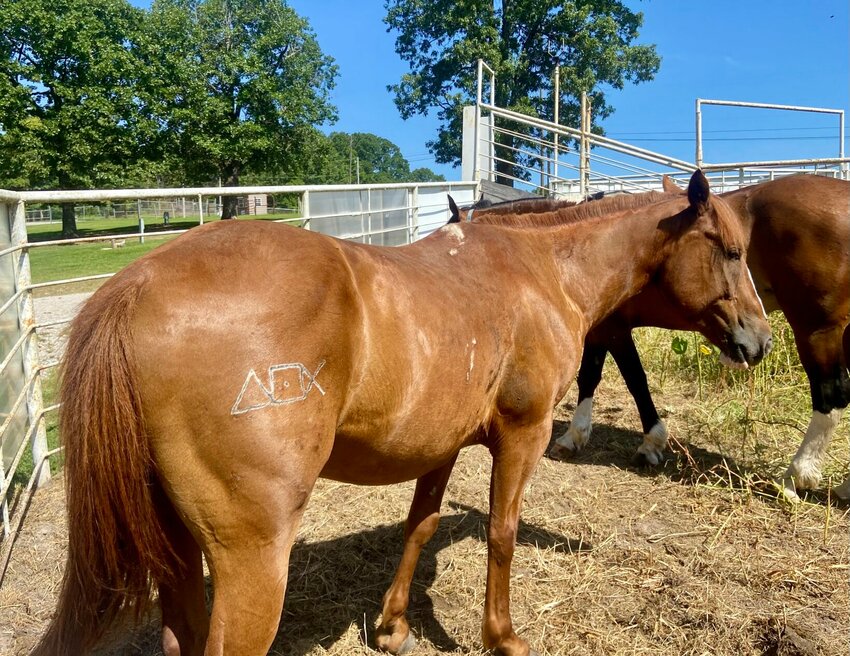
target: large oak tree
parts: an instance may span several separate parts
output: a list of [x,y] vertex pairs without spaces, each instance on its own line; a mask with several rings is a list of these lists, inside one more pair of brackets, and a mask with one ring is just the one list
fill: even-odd
[[[144,111],[136,52],[139,42],[143,13],[124,0],[3,0],[0,15],[0,175],[4,186],[15,188],[54,187],[73,189],[117,184],[131,176],[142,155],[143,144],[152,140],[158,126]],[[73,204],[63,205],[63,234],[71,236],[76,232]]]
[[[292,144],[303,140],[304,128],[336,119],[336,110],[328,98],[338,70],[330,57],[323,54],[309,24],[281,0],[154,0],[148,23],[151,35],[150,68],[157,69],[162,101],[155,111],[162,119],[169,152],[176,152],[190,181],[237,185],[243,171],[280,168],[293,153]],[[223,217],[235,216],[235,198],[224,198]]]
[[[652,79],[661,64],[654,45],[635,44],[644,17],[617,0],[386,0],[386,23],[396,34],[396,50],[411,68],[398,84],[388,87],[403,118],[436,110],[441,123],[436,138],[427,144],[439,163],[458,163],[461,155],[462,107],[474,102],[477,59],[481,58],[496,70],[496,105],[545,118],[552,118],[553,73],[556,64],[561,64],[561,123],[578,126],[580,93],[591,94],[595,120],[606,117],[613,111],[604,89],[621,89],[626,82],[638,83]],[[500,156],[510,160],[514,139],[506,134],[498,137],[505,148],[499,149]],[[497,170],[510,175],[520,175],[511,163],[497,163]]]

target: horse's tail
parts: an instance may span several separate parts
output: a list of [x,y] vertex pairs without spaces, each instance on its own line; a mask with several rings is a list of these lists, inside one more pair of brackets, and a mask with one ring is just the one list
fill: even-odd
[[131,324],[134,307],[144,285],[143,270],[136,269],[105,285],[85,305],[73,323],[62,367],[60,432],[65,445],[65,474],[69,537],[67,561],[56,614],[33,655],[80,654],[94,646],[121,613],[130,612],[138,620],[150,607],[153,582],[164,579],[179,565],[166,538],[155,507],[155,496],[160,489],[154,475],[151,449],[145,433],[136,379]]

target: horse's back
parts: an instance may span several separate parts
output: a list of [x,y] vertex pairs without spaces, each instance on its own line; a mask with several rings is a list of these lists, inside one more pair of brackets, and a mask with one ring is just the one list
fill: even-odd
[[740,196],[746,199],[746,211],[752,223],[749,263],[770,308],[782,309],[792,323],[816,325],[845,320],[850,309],[850,291],[846,282],[850,277],[850,182],[814,175],[797,175],[783,178],[742,190]]

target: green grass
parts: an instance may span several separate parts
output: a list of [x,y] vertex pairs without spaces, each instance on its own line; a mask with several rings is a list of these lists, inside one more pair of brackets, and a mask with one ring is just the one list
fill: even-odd
[[[39,283],[107,273],[114,273],[144,254],[173,237],[155,237],[158,231],[188,229],[197,225],[197,221],[172,221],[168,227],[160,223],[147,223],[144,243],[140,243],[138,237],[127,237],[123,247],[113,249],[110,241],[79,244],[66,244],[31,248],[31,267],[33,283]],[[126,234],[138,231],[138,224],[134,221],[119,219],[97,219],[78,223],[79,237],[109,236]],[[32,225],[28,227],[28,238],[34,243],[61,239],[61,223]],[[275,220],[298,217],[296,213],[265,214],[261,220]],[[242,221],[250,217],[239,217]]]
[[[750,472],[754,479],[781,476],[799,446],[812,413],[809,383],[799,359],[792,331],[783,314],[772,313],[769,320],[773,331],[774,349],[759,365],[745,371],[733,370],[720,365],[716,350],[701,335],[650,328],[635,331],[636,341],[656,403],[663,417],[666,409],[670,414],[671,434],[688,443],[693,435],[709,436],[699,445],[735,463],[739,471]],[[840,483],[846,473],[846,452],[850,439],[850,426],[843,420],[837,429],[824,466],[824,487],[832,479],[833,485]],[[683,352],[674,352],[673,341],[680,339],[677,350],[682,351],[682,341],[687,344]],[[607,366],[606,375],[614,374],[614,367]]]

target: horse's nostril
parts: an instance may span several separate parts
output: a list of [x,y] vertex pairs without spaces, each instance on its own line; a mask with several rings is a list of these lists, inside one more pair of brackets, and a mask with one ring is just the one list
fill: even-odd
[[771,351],[773,347],[773,342],[772,337],[768,337],[765,343],[764,348],[764,356],[768,355]]

